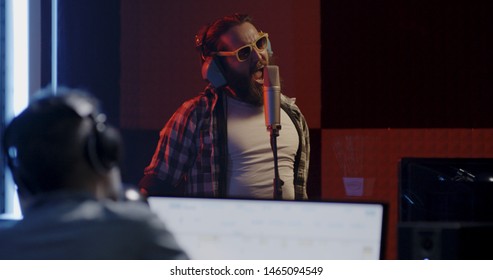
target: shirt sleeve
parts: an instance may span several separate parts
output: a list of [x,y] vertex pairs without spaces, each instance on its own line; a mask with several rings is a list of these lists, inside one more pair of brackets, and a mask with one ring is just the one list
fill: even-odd
[[307,190],[307,181],[309,173],[310,151],[310,141],[309,128],[307,123],[303,115],[301,115],[302,131],[303,131],[304,143],[305,145],[302,152],[303,161],[303,165],[299,167],[302,168],[303,176],[303,199],[308,199]]
[[197,123],[196,103],[193,99],[184,103],[173,115],[161,131],[159,140],[151,161],[144,171],[144,178],[140,181],[139,186],[143,194],[151,194],[156,193],[171,194],[180,193],[180,188],[186,179],[187,174],[195,159],[196,149],[195,138]]

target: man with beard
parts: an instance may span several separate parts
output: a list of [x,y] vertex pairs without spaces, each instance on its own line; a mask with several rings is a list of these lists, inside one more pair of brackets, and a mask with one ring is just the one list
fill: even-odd
[[[270,144],[270,136],[265,127],[263,101],[263,67],[268,65],[271,57],[270,44],[267,33],[259,32],[248,15],[235,14],[218,19],[201,29],[196,38],[196,44],[201,56],[203,65],[202,74],[209,83],[200,95],[184,103],[174,114],[161,131],[158,145],[150,163],[145,170],[139,186],[143,195],[165,195],[215,197],[237,197],[267,199],[273,198],[274,159]],[[277,140],[279,173],[282,181],[282,199],[295,200],[307,199],[306,186],[309,161],[309,137],[307,123],[293,100],[281,94],[281,122],[282,130]]]

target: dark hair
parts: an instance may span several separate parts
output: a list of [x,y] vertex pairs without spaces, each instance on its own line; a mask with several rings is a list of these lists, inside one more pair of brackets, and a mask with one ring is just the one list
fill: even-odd
[[34,194],[53,191],[68,187],[64,186],[79,162],[84,160],[84,140],[86,135],[82,135],[81,125],[84,120],[62,100],[68,95],[75,95],[96,107],[96,100],[79,92],[63,93],[56,95],[44,96],[35,100],[18,116],[8,125],[4,132],[3,150],[9,160],[9,164],[19,188],[26,188],[29,193]]
[[202,27],[197,34],[195,39],[196,41],[196,46],[201,55],[202,59],[210,55],[211,52],[217,51],[217,45],[220,37],[225,33],[231,28],[246,22],[252,23],[252,18],[246,14],[242,14],[236,13],[231,15],[230,15],[217,19],[210,24]]

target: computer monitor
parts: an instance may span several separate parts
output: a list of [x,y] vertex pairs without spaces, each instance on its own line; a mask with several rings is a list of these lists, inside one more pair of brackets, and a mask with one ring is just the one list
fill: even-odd
[[493,159],[489,158],[402,158],[400,162],[399,171],[399,222],[493,222]]
[[344,260],[381,259],[383,255],[384,224],[386,220],[386,205],[381,203],[333,202],[227,199],[168,197],[149,197],[148,201],[151,208],[162,220],[174,235],[177,241],[192,259],[222,259],[226,260],[257,259],[295,260],[308,259],[319,260],[323,259]]

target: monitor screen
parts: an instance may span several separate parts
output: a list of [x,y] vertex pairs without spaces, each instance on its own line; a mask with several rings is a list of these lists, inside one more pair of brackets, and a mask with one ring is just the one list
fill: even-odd
[[177,241],[192,259],[223,259],[227,260],[256,259],[290,259],[294,260],[309,259],[328,259],[347,260],[380,259],[382,255],[383,231],[386,209],[385,204],[371,203],[326,202],[234,199],[189,198],[177,197],[150,197],[148,201],[152,210],[158,215],[174,235]]
[[404,222],[426,222],[430,221],[471,222],[493,222],[493,159],[487,158],[403,158],[400,163],[399,172],[399,190],[400,194],[399,221]]

